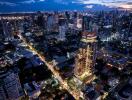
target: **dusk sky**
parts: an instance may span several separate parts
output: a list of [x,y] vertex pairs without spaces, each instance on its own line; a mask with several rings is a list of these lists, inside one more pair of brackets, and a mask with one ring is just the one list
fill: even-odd
[[99,9],[103,10],[101,9],[110,8],[117,8],[119,7],[127,9],[132,9],[132,0],[0,0],[0,12],[10,12],[23,11],[27,11],[44,10],[74,10],[87,9],[91,9],[95,8],[99,10]]

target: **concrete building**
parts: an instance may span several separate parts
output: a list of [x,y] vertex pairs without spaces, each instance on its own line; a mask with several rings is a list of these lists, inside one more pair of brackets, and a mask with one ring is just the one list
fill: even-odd
[[92,29],[91,28],[92,21],[92,17],[90,16],[85,16],[87,15],[83,16],[82,23],[82,30],[84,31]]
[[0,66],[0,100],[16,100],[20,99],[20,96],[21,98],[24,94],[24,93],[21,86],[19,78],[19,76],[12,71],[8,69],[4,66],[3,65],[7,64],[3,61],[0,62],[2,66],[1,68]]
[[64,18],[60,18],[62,19],[59,19],[59,33],[58,40],[63,41],[65,40],[65,35],[68,29],[68,26],[65,19]]
[[59,38],[58,39],[62,41],[64,41],[66,39],[65,36],[67,29],[65,25],[61,26],[59,26]]
[[50,14],[47,18],[47,31],[50,32],[57,32],[58,30],[58,16],[56,15]]

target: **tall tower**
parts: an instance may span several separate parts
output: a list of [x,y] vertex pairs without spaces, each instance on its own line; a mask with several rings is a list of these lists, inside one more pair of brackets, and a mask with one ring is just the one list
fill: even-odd
[[39,10],[37,13],[37,25],[42,28],[44,28],[44,21],[43,12],[42,14]]
[[75,64],[75,68],[74,72],[76,77],[77,77],[81,80],[85,82],[91,82],[89,81],[93,80],[94,77],[93,72],[93,67],[95,63],[96,59],[96,52],[97,46],[97,42],[96,37],[97,39],[96,32],[96,28],[94,23],[89,31],[84,31],[82,34],[81,47],[78,52],[76,56]]
[[60,18],[59,19],[59,33],[58,40],[63,41],[65,40],[65,35],[67,31],[68,28],[66,19],[62,17]]
[[82,21],[82,29],[83,31],[90,30],[90,24],[92,21],[92,16],[88,15],[90,16],[85,16],[87,15],[83,16]]

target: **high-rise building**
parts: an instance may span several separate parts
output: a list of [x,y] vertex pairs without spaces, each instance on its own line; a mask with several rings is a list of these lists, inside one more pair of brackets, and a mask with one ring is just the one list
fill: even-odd
[[95,29],[93,26],[92,31],[93,32],[85,31],[82,33],[81,48],[79,50],[77,56],[76,54],[75,67],[75,76],[79,78],[81,80],[85,82],[87,81],[87,82],[92,80],[94,78],[93,71],[93,67],[95,63],[96,59],[96,52],[97,46],[97,42],[96,38],[97,38]]
[[76,24],[77,22],[76,26],[77,28],[82,29],[82,19],[81,18],[77,18],[77,20]]
[[92,23],[92,17],[90,16],[83,16],[82,23],[82,29],[83,31],[90,30],[90,27]]
[[45,22],[44,18],[43,13],[42,14],[39,10],[37,13],[37,25],[40,27],[45,29],[46,27],[45,26]]
[[68,20],[70,19],[70,15],[68,11],[67,12],[66,10],[65,15]]
[[67,23],[66,20],[67,19],[61,18],[59,20],[59,34],[58,39],[62,41],[66,40],[65,39],[65,35],[68,29]]
[[130,19],[129,31],[129,36],[131,36],[132,32],[132,13],[130,13],[130,17],[131,21]]
[[57,32],[58,30],[58,15],[56,14],[52,15],[54,14],[49,14],[47,18],[47,31],[50,32]]
[[4,34],[2,22],[0,19],[0,40],[4,39],[3,35],[4,37]]
[[13,38],[12,30],[12,26],[10,22],[5,20],[2,20],[3,32],[5,34],[3,34],[6,39],[9,40]]
[[58,39],[62,41],[63,41],[67,38],[65,37],[66,35],[65,36],[67,29],[65,25],[61,26],[59,26],[59,35]]
[[73,15],[74,18],[77,18],[78,14],[76,11],[75,11]]
[[48,32],[51,32],[53,30],[54,18],[52,14],[49,14],[47,18],[47,28]]
[[[3,66],[1,67],[0,68],[0,100],[18,100],[22,95],[23,97],[23,92],[19,79],[18,75],[16,74],[12,71],[8,69],[4,66]],[[2,66],[4,62],[2,60],[1,62],[0,62]]]

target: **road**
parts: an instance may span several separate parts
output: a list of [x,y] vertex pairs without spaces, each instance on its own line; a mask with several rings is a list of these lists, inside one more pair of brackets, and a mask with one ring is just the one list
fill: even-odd
[[18,35],[23,42],[29,47],[32,52],[36,53],[43,62],[44,62],[54,75],[56,79],[57,78],[58,79],[63,89],[66,89],[72,96],[73,94],[73,97],[77,100],[79,100],[80,97],[84,98],[83,97],[83,93],[79,90],[71,90],[69,86],[68,87],[68,83],[67,80],[62,79],[62,78],[59,73],[58,71],[54,70],[54,66],[51,64],[50,64],[46,61],[44,56],[42,55],[34,48],[28,43],[27,43],[25,38],[23,36],[19,35]]

